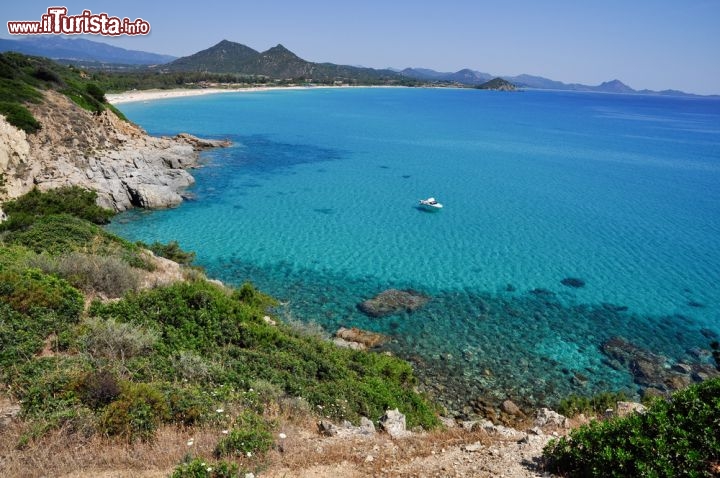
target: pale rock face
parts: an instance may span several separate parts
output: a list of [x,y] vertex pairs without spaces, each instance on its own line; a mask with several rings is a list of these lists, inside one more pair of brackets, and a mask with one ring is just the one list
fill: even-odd
[[0,201],[5,197],[13,197],[22,193],[17,192],[23,190],[22,182],[16,178],[13,172],[23,167],[28,161],[30,151],[30,147],[25,132],[16,128],[8,123],[4,116],[0,115],[0,176]]
[[19,196],[36,186],[43,190],[76,185],[98,192],[98,205],[119,211],[134,207],[161,208],[176,206],[182,201],[181,191],[194,183],[192,176],[183,169],[197,164],[199,149],[226,145],[221,142],[200,140],[185,134],[172,138],[150,137],[139,127],[121,120],[108,110],[96,115],[82,109],[63,95],[47,90],[43,104],[27,106],[43,127],[36,134],[28,135],[8,124],[4,119],[0,120],[0,168],[5,184],[0,186],[0,201]]

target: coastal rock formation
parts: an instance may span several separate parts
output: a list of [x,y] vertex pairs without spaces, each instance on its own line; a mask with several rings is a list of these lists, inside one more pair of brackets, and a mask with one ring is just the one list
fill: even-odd
[[406,429],[406,417],[397,409],[392,410],[387,410],[386,412],[380,420],[380,427],[393,438],[403,438],[411,435],[411,432]]
[[100,206],[120,211],[133,207],[156,208],[171,207],[183,201],[180,192],[195,181],[185,168],[197,165],[198,151],[206,148],[226,145],[226,142],[201,140],[188,135],[179,135],[173,138],[160,138],[148,136],[141,128],[120,119],[108,109],[97,115],[83,109],[61,94],[50,90],[44,92],[44,102],[27,106],[42,126],[42,130],[30,135],[16,129],[0,116],[0,201],[20,196],[36,186],[44,190],[65,186],[79,186],[97,191]]
[[357,306],[362,312],[372,317],[381,317],[398,313],[403,311],[412,312],[426,304],[429,298],[412,290],[406,290],[388,289],[371,299],[365,300]]
[[318,430],[321,435],[328,436],[350,437],[371,436],[376,433],[375,427],[372,421],[365,417],[361,417],[360,424],[359,426],[354,426],[350,421],[344,421],[342,425],[338,425],[328,420],[321,420],[318,424]]
[[362,330],[355,327],[349,328],[341,327],[336,333],[333,341],[336,345],[351,348],[358,350],[364,350],[368,348],[372,348],[381,344],[387,340],[387,337],[378,333]]
[[633,344],[620,337],[614,337],[604,342],[601,348],[603,352],[613,361],[609,364],[617,368],[626,367],[633,376],[635,383],[651,391],[650,393],[656,395],[668,395],[674,391],[684,388],[693,383],[720,375],[716,369],[709,364],[701,363],[694,363],[690,364],[684,363],[670,364],[666,357],[652,353]]

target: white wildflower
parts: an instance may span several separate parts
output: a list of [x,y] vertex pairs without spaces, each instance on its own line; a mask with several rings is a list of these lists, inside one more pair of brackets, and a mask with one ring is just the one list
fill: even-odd
[[284,433],[280,433],[279,436],[280,439],[283,439],[287,438],[287,435]]

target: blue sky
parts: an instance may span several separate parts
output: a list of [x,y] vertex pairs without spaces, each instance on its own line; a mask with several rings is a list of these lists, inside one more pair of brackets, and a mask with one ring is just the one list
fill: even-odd
[[469,68],[497,75],[533,74],[567,82],[594,84],[617,78],[636,89],[677,89],[700,94],[720,94],[720,0],[607,0],[601,1],[567,0],[492,0],[394,1],[364,0],[355,2],[302,0],[240,1],[224,0],[176,1],[168,4],[144,0],[112,1],[71,1],[44,3],[33,0],[3,2],[1,37],[9,37],[5,23],[10,20],[39,20],[49,6],[66,6],[71,14],[80,14],[84,9],[119,17],[142,18],[151,24],[152,32],[146,37],[111,38],[98,36],[88,38],[128,48],[182,56],[207,48],[223,39],[239,42],[261,51],[280,43],[306,60],[385,68],[424,67],[442,71],[454,71]]

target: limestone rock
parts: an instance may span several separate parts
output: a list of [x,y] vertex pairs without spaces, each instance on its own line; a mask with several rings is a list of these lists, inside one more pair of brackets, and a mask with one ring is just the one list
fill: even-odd
[[97,191],[99,205],[119,212],[133,207],[162,208],[175,206],[182,201],[181,192],[194,183],[194,178],[183,169],[197,164],[199,151],[210,147],[227,146],[226,142],[199,139],[185,133],[172,138],[152,137],[135,125],[119,119],[108,110],[95,115],[82,109],[63,95],[54,91],[45,91],[43,102],[27,106],[42,126],[41,130],[29,136],[10,125],[0,116],[0,170],[3,174],[3,185],[0,189],[0,201],[20,196],[36,186],[42,190],[66,186],[77,186]]
[[629,415],[633,413],[637,413],[644,414],[646,410],[645,406],[639,403],[633,402],[619,401],[616,405],[616,416],[620,417],[624,417]]
[[567,429],[570,425],[568,418],[556,412],[546,408],[542,408],[537,411],[533,425],[540,428],[551,427]]
[[406,429],[406,417],[397,409],[392,410],[387,410],[380,420],[380,426],[385,431],[393,438],[403,438],[411,435],[411,432]]
[[[355,327],[347,328],[342,327],[336,332],[335,337],[343,342],[338,341],[335,343],[341,346],[347,346],[351,348],[363,350],[367,348],[372,348],[381,344],[387,340],[387,337],[381,334],[363,330]],[[345,345],[341,342],[348,343]]]
[[524,415],[523,414],[519,407],[515,403],[510,400],[505,400],[501,405],[501,410],[509,415],[518,416]]
[[373,436],[376,432],[375,427],[372,421],[365,417],[361,417],[360,424],[359,426],[354,426],[349,421],[345,421],[342,425],[338,425],[326,420],[321,420],[318,424],[319,431],[322,435],[329,436],[347,437],[358,436]]
[[429,298],[413,290],[408,290],[388,289],[371,299],[365,300],[357,306],[362,312],[372,317],[381,317],[398,313],[403,311],[412,312],[426,304]]

